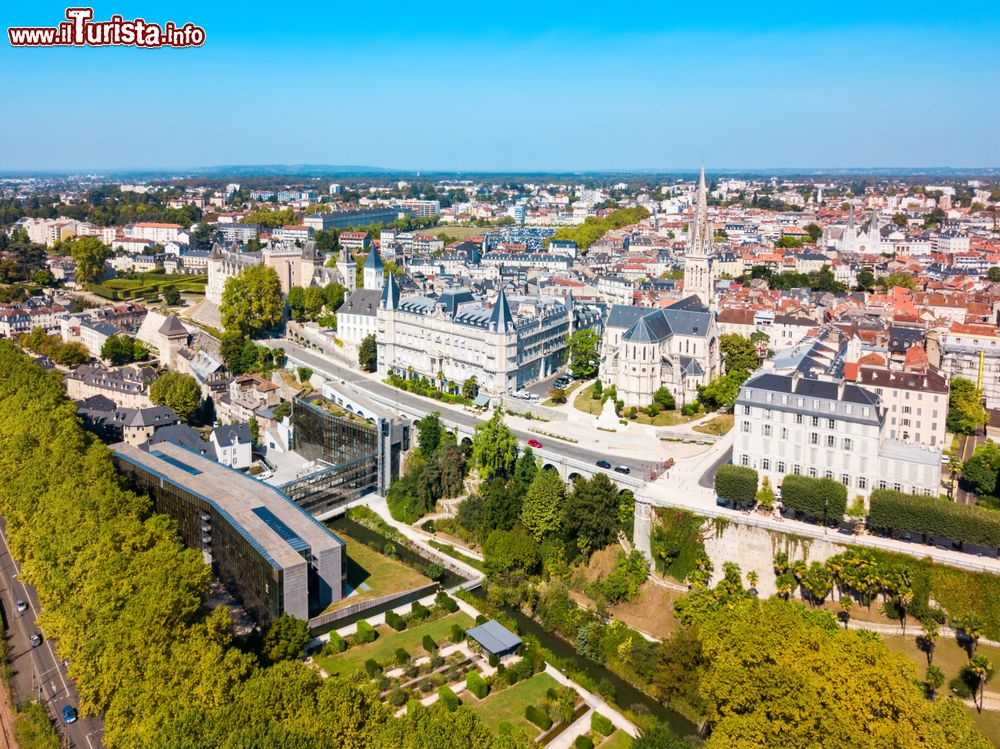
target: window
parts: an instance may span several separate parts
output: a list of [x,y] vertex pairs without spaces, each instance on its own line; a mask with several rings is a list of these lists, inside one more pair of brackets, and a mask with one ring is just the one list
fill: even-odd
[[803,422],[803,415],[801,414],[796,414],[795,419],[795,423],[798,424],[802,424]]
[[768,458],[763,458],[761,461],[761,466],[762,470],[769,470],[770,468],[770,462]]
[[762,432],[763,436],[767,437],[771,437],[771,424],[763,424],[762,427]]
[[817,469],[814,467],[810,467],[809,470],[809,476],[813,478],[817,478]]
[[777,472],[780,474],[784,474],[786,466],[784,462],[782,461],[778,461],[777,464]]
[[789,435],[788,429],[786,428],[782,428],[781,431],[781,439],[783,440],[787,440]]
[[887,482],[884,480],[880,480],[878,483],[878,488],[881,489],[886,489],[887,487]]
[[902,491],[902,485],[899,483],[894,483],[893,485],[893,489],[898,492]]
[[852,450],[853,446],[853,442],[851,438],[845,438],[843,441],[843,448],[846,452]]
[[816,445],[819,444],[819,435],[816,433],[810,433],[810,444]]
[[811,425],[816,428],[819,424],[819,417],[815,416],[811,417]]
[[833,448],[835,445],[835,437],[832,435],[828,435],[826,438],[826,446],[829,448]]
[[862,408],[862,414],[864,417],[868,417],[870,413],[870,408],[866,406]]
[[847,474],[842,474],[841,477],[841,483],[845,486],[850,486],[850,476]]
[[837,428],[836,427],[836,423],[834,419],[829,419],[828,422],[828,428],[833,429]]
[[830,470],[826,470],[824,473],[824,477],[827,478],[832,479],[833,477],[833,472]]
[[867,489],[867,477],[862,476],[858,478],[858,489]]
[[910,414],[911,412],[911,407],[909,406],[904,405],[902,408],[902,412],[905,414]]
[[910,419],[905,418],[901,420],[902,422],[902,426],[906,426],[906,427],[910,426]]
[[745,466],[749,466],[749,455],[745,454],[741,456],[741,465]]
[[751,426],[750,422],[746,421],[742,421],[742,431],[745,433],[750,433],[751,431]]
[[751,407],[748,405],[744,405],[743,410],[744,408],[743,412],[746,416],[751,414]]
[[793,474],[796,475],[801,475],[801,466],[798,464],[794,464],[793,467]]

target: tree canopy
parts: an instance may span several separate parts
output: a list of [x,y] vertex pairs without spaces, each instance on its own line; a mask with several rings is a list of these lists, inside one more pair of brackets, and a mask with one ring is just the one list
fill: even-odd
[[79,284],[93,283],[99,278],[103,270],[105,261],[111,256],[111,250],[96,237],[86,236],[70,240],[64,246],[76,264],[75,278]]
[[473,458],[481,479],[487,480],[494,476],[506,477],[510,475],[514,467],[518,451],[517,439],[504,422],[502,408],[498,407],[489,420],[475,425],[472,447]]
[[569,371],[575,379],[585,379],[593,377],[597,374],[599,363],[599,355],[600,337],[594,329],[586,328],[575,332],[568,338],[569,358]]
[[160,375],[150,386],[150,398],[155,404],[170,406],[181,419],[188,421],[195,415],[201,405],[201,388],[193,376],[182,373],[169,371]]
[[259,337],[263,332],[273,329],[281,322],[284,305],[279,279],[274,269],[262,263],[245,269],[238,275],[230,278],[226,281],[220,308],[223,325],[227,332],[235,331],[246,337]]
[[960,377],[953,377],[950,382],[949,404],[946,425],[948,431],[957,434],[972,434],[985,423],[986,413],[981,402],[981,395],[977,387],[971,380]]

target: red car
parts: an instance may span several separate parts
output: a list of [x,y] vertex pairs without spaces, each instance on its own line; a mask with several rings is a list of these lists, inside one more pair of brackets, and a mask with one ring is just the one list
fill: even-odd
[[530,439],[527,443],[529,447],[537,449],[542,447],[542,443],[534,439]]

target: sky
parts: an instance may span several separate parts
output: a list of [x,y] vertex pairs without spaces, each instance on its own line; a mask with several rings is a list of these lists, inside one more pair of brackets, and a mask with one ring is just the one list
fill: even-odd
[[[7,81],[0,115],[0,171],[176,168],[236,164],[336,164],[432,171],[566,171],[688,169],[704,162],[707,168],[998,167],[1000,157],[1000,3],[879,0],[787,3],[555,2],[515,3],[463,2],[135,2],[122,0],[93,4],[96,21],[118,14],[151,22],[196,23],[207,32],[203,47],[182,49],[90,48],[13,48],[6,37],[0,42],[0,67]],[[29,4],[4,3],[3,26],[51,26],[65,20],[65,3],[36,0]]]

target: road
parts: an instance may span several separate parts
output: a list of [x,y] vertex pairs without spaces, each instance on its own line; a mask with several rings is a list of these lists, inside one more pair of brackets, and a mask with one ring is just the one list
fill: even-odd
[[[7,637],[8,661],[12,675],[10,681],[14,704],[18,704],[34,697],[44,702],[59,732],[75,749],[96,749],[102,746],[103,721],[98,717],[79,718],[75,723],[68,725],[63,722],[62,711],[65,705],[79,706],[79,698],[74,686],[66,676],[65,662],[57,659],[52,643],[45,639],[40,647],[30,648],[29,638],[33,633],[42,633],[35,623],[40,607],[34,588],[25,584],[20,578],[18,565],[10,554],[5,533],[5,520],[0,523],[0,600],[8,626]],[[18,600],[26,601],[28,608],[24,613],[18,613],[16,606]]]
[[[976,447],[986,441],[986,437],[983,435],[962,436],[961,442],[956,459],[962,464],[971,457]],[[967,491],[961,487],[960,481],[956,480],[955,491],[955,501],[959,503],[968,504],[976,504],[978,499],[975,493]]]
[[[376,401],[394,403],[397,409],[401,407],[424,414],[435,411],[440,412],[444,420],[470,429],[486,419],[462,410],[400,390],[345,366],[336,363],[328,357],[284,339],[268,339],[260,342],[272,348],[282,348],[287,356],[328,378],[342,380],[353,385],[369,397],[376,396]],[[543,442],[544,450],[594,466],[597,460],[605,459],[616,465],[625,465],[631,469],[633,478],[647,479],[650,471],[658,469],[658,464],[655,460],[647,461],[639,460],[634,456],[609,454],[603,450],[590,449],[582,443],[570,443],[521,430],[512,429],[522,445],[533,439]],[[544,422],[538,427],[544,432]]]

